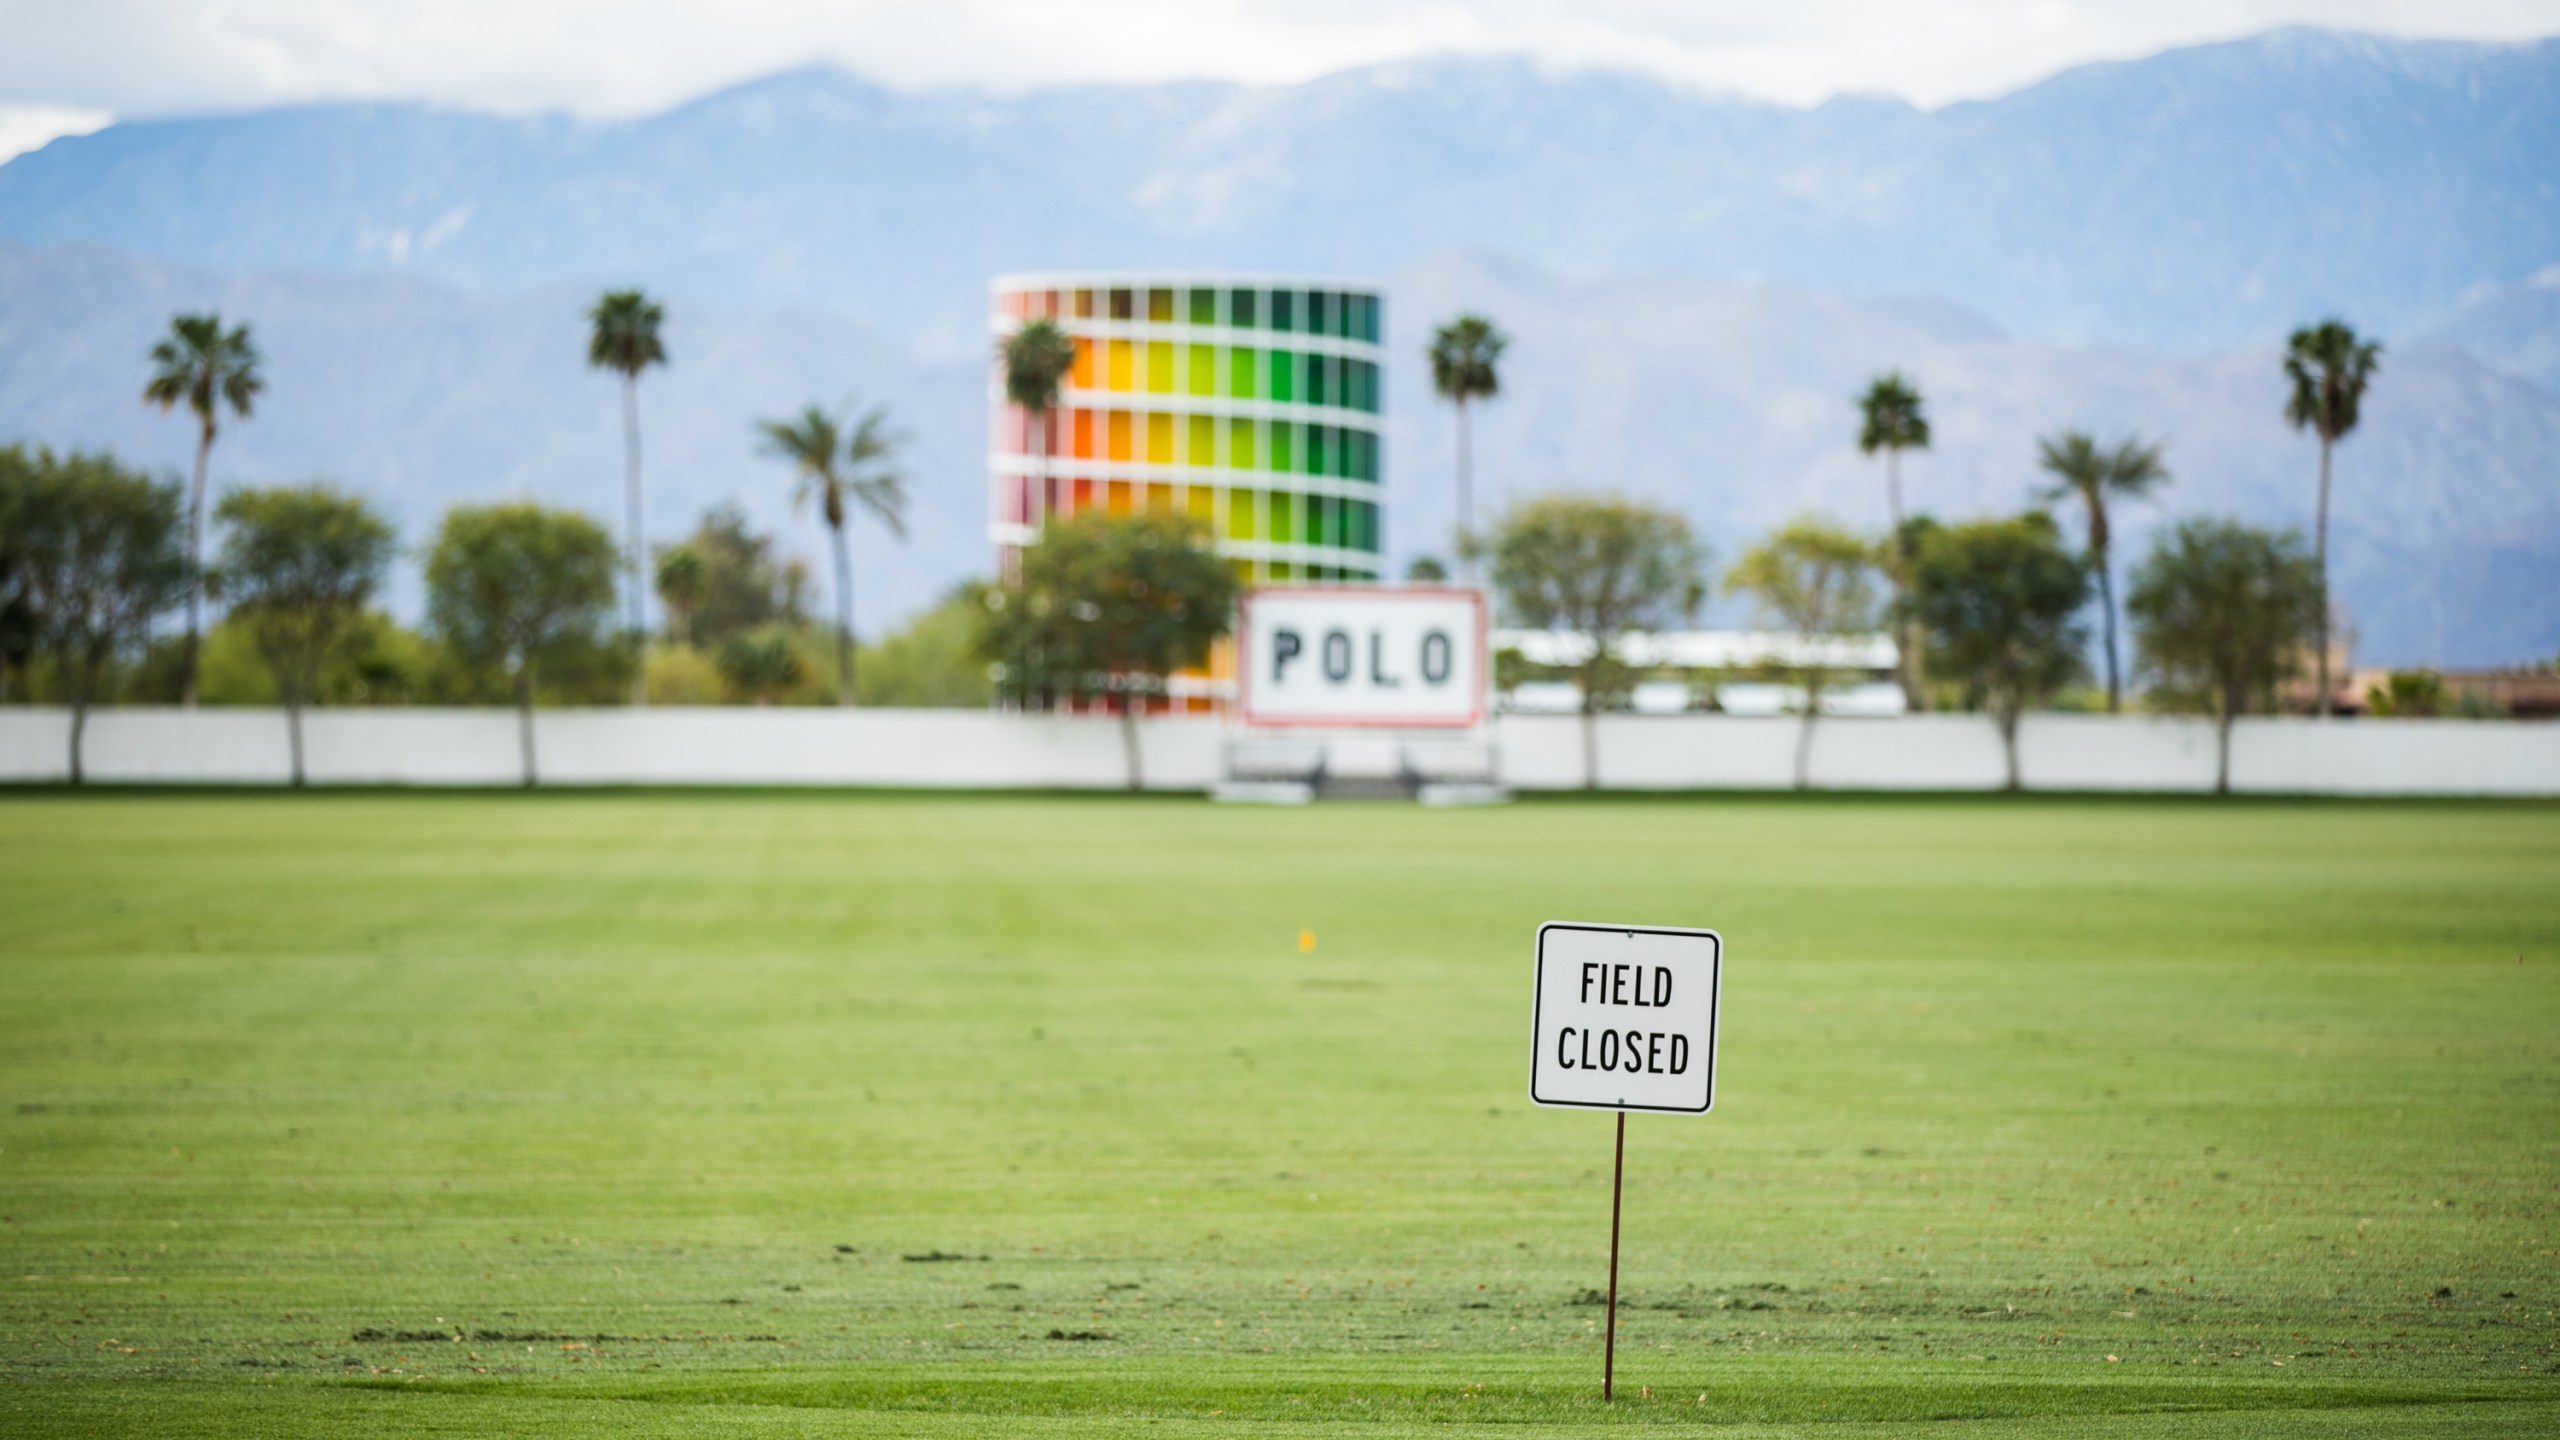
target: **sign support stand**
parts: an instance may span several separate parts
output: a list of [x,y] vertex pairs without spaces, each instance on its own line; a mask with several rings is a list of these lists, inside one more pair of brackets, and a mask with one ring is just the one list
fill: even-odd
[[1609,1273],[1604,1350],[1604,1403],[1613,1402],[1615,1317],[1618,1285],[1620,1221],[1626,1112],[1620,1109],[1616,1116],[1616,1142],[1613,1175]]

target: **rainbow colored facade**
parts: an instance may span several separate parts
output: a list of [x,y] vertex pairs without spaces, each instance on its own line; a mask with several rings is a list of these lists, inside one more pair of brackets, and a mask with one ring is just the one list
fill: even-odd
[[1251,583],[1373,581],[1380,575],[1382,306],[1378,289],[1329,280],[1227,275],[1042,274],[999,277],[993,284],[993,327],[999,339],[1030,318],[1049,318],[1074,339],[1077,361],[1042,435],[1005,396],[1000,370],[991,384],[992,539],[1004,574],[1048,518],[1102,506],[1114,512],[1168,510],[1200,517]]

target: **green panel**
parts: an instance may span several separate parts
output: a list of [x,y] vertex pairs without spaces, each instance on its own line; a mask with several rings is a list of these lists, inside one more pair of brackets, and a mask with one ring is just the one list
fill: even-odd
[[1230,538],[1241,540],[1257,539],[1258,527],[1256,520],[1261,498],[1259,492],[1242,489],[1232,489],[1227,492],[1228,513],[1227,520],[1227,533]]
[[1171,393],[1174,388],[1174,352],[1176,347],[1170,342],[1152,341],[1146,343],[1146,389],[1152,393]]
[[1306,361],[1305,403],[1312,405],[1335,404],[1339,397],[1339,390],[1335,380],[1335,357],[1319,354],[1308,354]]
[[1275,349],[1269,352],[1268,377],[1268,399],[1279,402],[1295,401],[1298,392],[1298,356],[1292,351]]
[[1287,473],[1295,470],[1296,438],[1297,427],[1293,422],[1275,421],[1268,425],[1268,459],[1264,468],[1276,472]]
[[1304,473],[1311,475],[1327,475],[1337,473],[1334,465],[1337,433],[1333,427],[1321,425],[1309,425],[1306,430],[1303,460]]
[[1255,328],[1258,324],[1258,304],[1259,292],[1251,289],[1236,289],[1229,292],[1229,324],[1241,328]]
[[1216,425],[1214,417],[1204,414],[1189,416],[1186,463],[1191,466],[1207,466],[1214,463]]
[[1267,538],[1276,542],[1295,542],[1301,530],[1300,496],[1290,492],[1269,492],[1270,514]]
[[1310,497],[1313,513],[1310,532],[1315,544],[1337,547],[1343,543],[1341,524],[1341,503],[1333,497]]
[[1276,561],[1268,565],[1270,579],[1276,580],[1291,580],[1297,578],[1297,568],[1292,562]]
[[1234,347],[1229,352],[1229,392],[1233,397],[1251,399],[1259,396],[1257,361],[1257,351],[1251,347]]
[[1211,289],[1196,288],[1189,291],[1189,323],[1196,325],[1212,325],[1216,323],[1216,308],[1217,292]]
[[1298,297],[1295,292],[1287,290],[1276,290],[1269,293],[1270,322],[1269,329],[1285,332],[1295,329],[1296,306]]
[[1312,335],[1330,335],[1335,333],[1335,324],[1338,313],[1338,296],[1326,291],[1309,291],[1306,296],[1305,332]]
[[1196,396],[1211,396],[1215,394],[1216,347],[1203,345],[1188,346],[1189,393]]
[[1234,469],[1251,469],[1256,467],[1256,422],[1247,418],[1233,418],[1229,425],[1227,466]]

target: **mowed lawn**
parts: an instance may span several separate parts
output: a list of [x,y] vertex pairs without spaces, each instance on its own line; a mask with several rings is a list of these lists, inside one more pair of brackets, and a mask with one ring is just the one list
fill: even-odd
[[[840,795],[20,795],[0,811],[0,1433],[199,1435],[1337,1435],[1735,1426],[1731,1433],[2431,1435],[2560,1431],[2560,806],[1954,799],[1545,800],[1464,813],[1349,804],[1269,811],[1178,800]],[[1530,944],[1546,918],[1715,926],[1728,941],[1720,1093],[1714,1115],[1629,1123],[1618,1404],[1598,1403],[1611,1119],[1527,1103]]]

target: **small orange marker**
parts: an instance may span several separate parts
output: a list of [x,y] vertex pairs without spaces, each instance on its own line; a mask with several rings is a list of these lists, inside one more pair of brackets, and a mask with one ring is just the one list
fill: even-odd
[[1298,936],[1298,947],[1302,953],[1311,953],[1316,947],[1317,941],[1315,933],[1310,929],[1302,929]]

